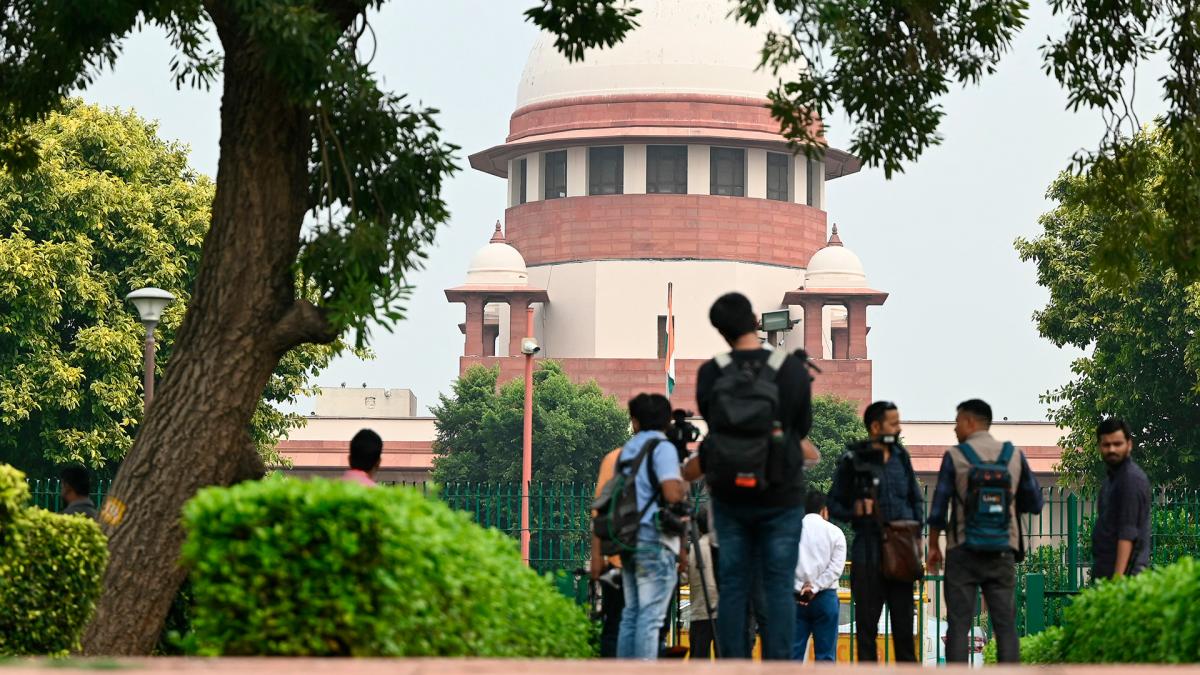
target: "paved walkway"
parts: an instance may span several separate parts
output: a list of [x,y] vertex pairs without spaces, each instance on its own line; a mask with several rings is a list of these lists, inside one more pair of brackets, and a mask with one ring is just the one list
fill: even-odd
[[[250,659],[205,659],[159,658],[155,659],[115,659],[55,661],[0,661],[0,675],[59,673],[77,675],[95,675],[99,671],[125,671],[142,675],[176,675],[182,673],[218,673],[222,675],[298,675],[302,673],[372,675],[619,675],[639,673],[693,673],[715,675],[732,675],[736,673],[752,673],[756,675],[784,675],[809,670],[867,673],[884,671],[903,671],[915,675],[921,666],[887,667],[842,665],[834,668],[815,668],[812,664],[723,662],[703,664],[677,661],[650,663],[600,661],[459,660],[455,659],[305,659],[268,658]],[[1123,666],[1059,666],[1038,669],[1039,675],[1076,674],[1096,672],[1108,675],[1136,675],[1155,673],[1200,672],[1200,666],[1185,667]],[[1031,675],[1031,668],[989,667],[986,675]],[[949,669],[966,673],[962,667]]]

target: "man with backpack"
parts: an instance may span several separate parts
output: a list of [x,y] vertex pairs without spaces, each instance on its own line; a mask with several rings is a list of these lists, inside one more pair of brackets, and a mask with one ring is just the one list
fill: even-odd
[[[924,508],[924,499],[907,451],[900,442],[901,420],[897,405],[889,401],[876,401],[867,406],[862,419],[870,438],[849,448],[836,466],[827,507],[832,518],[850,524],[855,534],[851,552],[851,594],[855,606],[857,659],[861,662],[878,661],[878,625],[884,606],[889,610],[892,643],[896,662],[917,662],[917,654],[913,638],[914,608],[914,582],[920,578],[919,535]],[[894,566],[884,564],[886,556],[896,557],[897,549],[884,546],[886,539],[899,537],[915,538],[909,549],[909,565],[896,565],[907,570],[906,575],[889,574]]]
[[686,485],[681,477],[678,453],[665,434],[672,420],[670,402],[663,395],[642,393],[630,401],[629,408],[634,434],[621,450],[613,476],[594,503],[593,533],[599,541],[602,555],[620,555],[624,604],[618,635],[617,657],[650,660],[658,658],[659,637],[677,582],[679,569],[686,569],[687,563],[682,533],[687,524],[670,505],[682,503],[687,495]]
[[810,379],[802,359],[764,347],[758,336],[757,318],[747,297],[732,292],[717,299],[710,309],[710,321],[733,350],[715,357],[700,368],[697,381],[698,407],[709,428],[698,455],[689,461],[684,473],[690,481],[705,476],[712,499],[713,527],[721,543],[717,575],[722,602],[717,619],[717,647],[721,658],[750,658],[746,627],[749,598],[756,584],[761,584],[764,659],[790,660],[795,626],[795,607],[792,590],[804,514],[803,454],[800,447],[811,427]]
[[944,586],[948,618],[946,641],[947,662],[968,662],[968,639],[978,591],[982,592],[991,619],[997,646],[997,658],[1000,663],[1019,663],[1019,643],[1015,618],[1015,566],[1023,557],[1024,548],[1020,528],[1020,515],[1039,513],[1044,505],[1040,489],[1023,454],[1009,442],[1000,442],[991,435],[992,410],[986,402],[974,398],[958,405],[954,432],[960,443],[946,451],[938,476],[938,481],[930,509],[928,567],[935,571],[944,562],[938,539],[944,530],[947,534]]

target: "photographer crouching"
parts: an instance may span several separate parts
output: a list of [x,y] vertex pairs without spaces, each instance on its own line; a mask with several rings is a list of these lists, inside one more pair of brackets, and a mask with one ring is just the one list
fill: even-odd
[[850,446],[839,462],[835,472],[827,506],[832,519],[852,524],[855,534],[851,552],[851,590],[856,613],[858,661],[877,662],[877,633],[882,609],[885,603],[890,613],[891,635],[897,662],[917,662],[913,634],[914,606],[914,583],[923,576],[920,560],[921,525],[924,515],[924,500],[907,451],[899,442],[901,428],[898,407],[892,402],[878,401],[867,407],[863,419],[870,439]]

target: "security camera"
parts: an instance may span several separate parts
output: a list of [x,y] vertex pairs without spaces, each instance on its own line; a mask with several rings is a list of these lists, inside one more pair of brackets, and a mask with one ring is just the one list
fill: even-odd
[[524,338],[521,343],[521,352],[526,355],[534,355],[540,352],[540,347],[534,338]]

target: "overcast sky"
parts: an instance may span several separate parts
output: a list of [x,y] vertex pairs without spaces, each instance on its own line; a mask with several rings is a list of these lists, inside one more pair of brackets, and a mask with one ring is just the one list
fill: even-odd
[[[1012,245],[1015,238],[1038,234],[1037,217],[1051,206],[1043,197],[1048,184],[1078,150],[1096,146],[1103,129],[1097,113],[1065,113],[1066,95],[1041,71],[1040,46],[1061,25],[1038,3],[1012,51],[982,86],[953,92],[945,98],[944,142],[890,181],[874,168],[828,183],[828,212],[846,244],[862,258],[871,286],[891,293],[885,306],[870,309],[869,353],[874,362],[874,396],[897,401],[906,419],[951,419],[957,402],[978,395],[993,404],[997,418],[1040,420],[1047,416],[1038,396],[1070,379],[1070,363],[1080,352],[1059,349],[1038,336],[1032,316],[1048,296],[1036,283],[1033,264],[1020,262]],[[393,0],[371,20],[379,42],[374,64],[387,86],[439,110],[445,139],[459,145],[462,171],[448,182],[445,194],[453,216],[440,231],[426,269],[412,278],[417,290],[408,306],[408,319],[393,333],[375,331],[373,362],[342,357],[319,377],[318,384],[413,388],[424,411],[457,375],[463,307],[447,303],[442,289],[462,283],[470,255],[486,242],[506,203],[503,180],[467,168],[465,155],[504,141],[518,82],[536,32],[521,16],[532,0]],[[81,95],[88,101],[131,109],[160,123],[160,136],[189,144],[194,168],[215,176],[219,136],[219,83],[212,92],[174,89],[168,66],[173,51],[160,33],[151,31],[131,36],[115,69],[104,74]],[[1145,121],[1163,108],[1153,66],[1139,80],[1139,111]],[[849,133],[846,125],[831,119],[831,143],[844,148]]]

